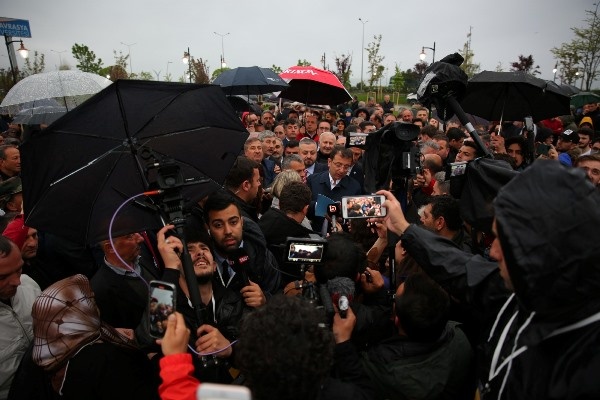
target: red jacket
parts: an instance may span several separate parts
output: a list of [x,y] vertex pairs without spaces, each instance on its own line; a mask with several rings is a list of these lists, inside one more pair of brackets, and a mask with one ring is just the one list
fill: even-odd
[[193,375],[194,369],[190,353],[183,353],[181,354],[175,354],[163,357],[160,361],[160,375],[162,379],[162,383],[159,387],[159,395],[162,400],[196,400],[196,393],[200,383]]

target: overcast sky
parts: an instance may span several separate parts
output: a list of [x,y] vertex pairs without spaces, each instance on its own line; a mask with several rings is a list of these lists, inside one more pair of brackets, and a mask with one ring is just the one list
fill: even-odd
[[[521,55],[532,55],[544,79],[552,79],[555,62],[550,49],[573,39],[571,27],[584,27],[585,10],[593,9],[593,0],[443,0],[383,2],[314,0],[294,1],[229,0],[213,1],[191,0],[158,1],[154,0],[85,0],[2,0],[1,16],[29,20],[32,38],[23,40],[27,49],[45,54],[47,71],[58,69],[59,56],[74,68],[76,63],[71,53],[73,43],[85,44],[101,58],[106,66],[114,63],[113,50],[130,53],[133,72],[147,71],[163,79],[168,69],[175,81],[184,74],[186,67],[180,60],[189,46],[192,56],[208,60],[211,73],[220,65],[221,37],[213,33],[230,34],[223,37],[225,57],[228,67],[260,65],[267,68],[274,64],[283,68],[295,65],[298,59],[306,59],[316,66],[320,66],[323,52],[331,69],[335,69],[334,57],[346,53],[352,53],[352,83],[359,82],[361,73],[361,48],[363,25],[358,18],[368,21],[364,26],[365,47],[378,34],[382,35],[381,52],[390,77],[397,62],[403,71],[417,64],[422,46],[432,47],[435,42],[437,60],[462,48],[472,27],[471,47],[482,70],[494,70],[500,62],[505,71]],[[0,67],[9,68],[5,49],[0,58]],[[367,81],[367,55],[364,51],[364,76]],[[431,62],[431,50],[427,50],[427,61]]]

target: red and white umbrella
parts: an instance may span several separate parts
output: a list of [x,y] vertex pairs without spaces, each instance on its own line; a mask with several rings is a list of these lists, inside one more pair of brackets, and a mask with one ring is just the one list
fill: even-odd
[[347,91],[336,75],[328,71],[316,68],[312,66],[292,66],[280,73],[280,77],[287,81],[290,87],[282,91],[278,97],[303,102],[307,104],[314,104],[334,106],[345,102],[352,99],[351,95]]

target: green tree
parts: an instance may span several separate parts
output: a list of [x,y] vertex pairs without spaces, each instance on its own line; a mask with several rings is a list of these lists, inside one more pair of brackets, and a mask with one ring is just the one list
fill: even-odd
[[521,71],[535,76],[541,73],[539,70],[539,65],[535,65],[532,55],[526,56],[522,55],[518,55],[518,61],[511,63],[511,71]]
[[75,43],[72,48],[72,52],[73,56],[78,62],[76,66],[78,69],[84,72],[89,72],[98,74],[102,67],[102,59],[98,58],[96,61],[96,56],[94,52],[89,49],[88,46]]
[[8,69],[0,68],[0,99],[4,99],[4,98],[10,89],[14,86],[14,82],[13,77],[10,70]]
[[350,88],[351,84],[350,81],[351,71],[352,57],[349,53],[348,55],[343,54],[340,56],[335,58],[335,62],[337,71],[333,73],[337,76],[340,81],[346,88]]
[[393,91],[400,91],[404,90],[405,82],[405,76],[404,72],[401,71],[400,66],[396,63],[394,67],[394,74],[390,79],[390,85]]
[[[136,75],[135,80],[136,79],[141,80],[152,80],[154,79],[153,74],[147,71],[141,71],[140,73]],[[130,79],[134,79],[135,78],[130,78]],[[133,74],[131,75],[135,75],[136,74]]]
[[297,66],[311,66],[311,63],[305,59],[298,59]]
[[225,68],[219,68],[214,71],[213,72],[211,76],[211,81],[214,81],[219,75],[225,71],[232,69],[228,67],[223,67]]
[[590,91],[593,82],[600,76],[600,22],[598,16],[598,7],[600,4],[597,1],[595,10],[585,10],[587,17],[583,20],[587,25],[581,28],[577,27],[571,28],[575,36],[570,42],[561,44],[561,46],[553,48],[551,51],[558,60],[558,69],[561,82],[571,84],[577,84],[576,80],[583,74],[583,78],[581,84],[581,88]]
[[20,74],[24,77],[35,74],[43,72],[45,68],[45,58],[44,54],[38,54],[38,51],[34,51],[34,56],[26,58],[24,63],[24,67]]
[[275,73],[279,74],[283,71],[281,67],[277,66],[274,63],[271,67],[271,68]]
[[498,63],[495,70],[497,72],[503,72],[504,70],[503,71],[503,66],[501,62],[498,62]]
[[128,65],[127,60],[129,59],[129,55],[124,55],[120,49],[118,55],[116,50],[113,50],[113,54],[115,61],[114,67],[118,67],[116,71],[118,71],[119,77],[118,79],[136,79],[136,76],[130,76],[127,72],[127,67]]
[[473,63],[474,54],[470,45],[470,40],[468,40],[463,46],[462,50],[457,51],[464,59],[464,60],[460,67],[467,75],[470,78],[476,74],[480,71],[480,64]]
[[369,79],[369,86],[373,88],[373,84],[379,77],[378,72],[385,57],[379,54],[381,45],[382,35],[380,34],[378,35],[374,35],[374,41],[368,44],[366,49],[368,54],[368,71],[370,76]]

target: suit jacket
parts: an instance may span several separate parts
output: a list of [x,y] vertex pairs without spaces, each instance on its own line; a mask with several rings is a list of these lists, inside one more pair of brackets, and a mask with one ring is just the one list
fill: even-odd
[[311,190],[312,194],[312,199],[308,214],[308,218],[312,220],[313,229],[318,232],[320,230],[323,223],[323,218],[314,216],[315,205],[318,195],[321,194],[335,201],[341,201],[341,197],[348,196],[359,195],[363,193],[363,191],[359,183],[354,179],[346,175],[341,179],[337,186],[332,189],[329,176],[329,170],[311,175],[307,180],[307,184]]
[[359,182],[362,191],[364,192],[364,180],[365,176],[364,175],[364,171],[360,164],[356,163],[357,164],[354,164],[350,172],[349,176]]
[[263,158],[261,164],[263,167],[264,174],[264,178],[263,187],[268,187],[272,184],[274,180],[276,175],[274,170],[276,163],[270,159],[268,158]]
[[313,174],[310,176],[315,175],[324,172],[328,172],[329,170],[328,166],[329,165],[316,162],[315,161],[315,166]]

